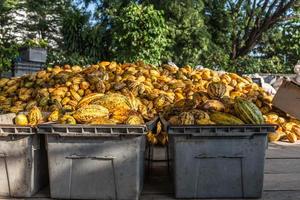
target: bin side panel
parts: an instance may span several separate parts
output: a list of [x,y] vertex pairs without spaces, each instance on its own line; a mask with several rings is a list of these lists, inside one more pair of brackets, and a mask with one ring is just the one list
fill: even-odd
[[[85,158],[83,159],[70,159],[71,165],[71,169],[70,192],[70,198],[83,198],[92,199],[98,196],[102,196],[105,199],[116,199],[117,195],[117,188],[115,176],[115,168],[113,159],[102,159]],[[107,184],[102,184],[105,182]]]
[[188,139],[184,137],[175,137],[171,138],[171,148],[174,152],[174,171],[176,198],[211,198],[226,197],[230,198],[237,197],[260,197],[262,186],[263,168],[265,144],[263,140],[263,136],[257,139],[255,137],[251,139],[247,138],[194,138]]
[[264,167],[265,159],[265,151],[267,147],[267,137],[263,135],[257,135],[251,139],[245,149],[247,152],[246,156],[243,161],[243,185],[244,197],[251,198],[260,198],[262,194],[263,190]]
[[0,162],[1,167],[1,171],[0,171],[2,179],[7,179],[0,182],[1,191],[0,196],[14,196],[12,197],[30,196],[31,192],[31,181],[30,181],[32,165],[31,150],[31,137],[26,136],[15,140],[10,140],[9,137],[0,137],[0,153],[2,158]]
[[20,135],[17,135],[13,137],[8,136],[0,137],[0,175],[1,179],[0,184],[0,196],[11,197],[30,197],[37,192],[37,191],[48,183],[46,156],[45,152],[41,151],[40,141],[38,135],[28,135],[24,136]]
[[7,165],[6,156],[2,154],[0,154],[0,196],[10,196],[10,187],[8,178],[8,174]]
[[58,137],[51,135],[47,135],[47,143],[49,164],[50,182],[50,192],[52,198],[67,198],[90,199],[137,199],[141,191],[141,168],[140,159],[143,158],[144,150],[141,150],[144,142],[144,136],[125,138],[121,139],[117,137],[113,138],[106,138],[98,137],[94,138],[70,137]]

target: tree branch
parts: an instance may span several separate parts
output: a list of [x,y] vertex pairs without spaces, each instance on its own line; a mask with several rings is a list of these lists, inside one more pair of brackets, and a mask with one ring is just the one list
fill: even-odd
[[[283,2],[286,0],[281,0],[276,10],[271,14],[274,7],[278,2],[278,0],[274,0],[271,5],[270,5],[266,14],[263,20],[260,19],[262,18],[257,17],[255,26],[252,29],[249,34],[249,35],[245,34],[244,38],[246,39],[245,44],[245,45],[237,50],[236,57],[232,57],[234,59],[239,56],[241,56],[245,55],[255,46],[257,42],[261,37],[264,32],[273,26],[273,25],[281,20],[281,16],[292,6],[296,3],[297,0],[291,0],[287,3],[284,6]],[[266,9],[267,5],[266,4],[267,1],[264,2],[262,13]],[[261,24],[257,22],[262,21]]]

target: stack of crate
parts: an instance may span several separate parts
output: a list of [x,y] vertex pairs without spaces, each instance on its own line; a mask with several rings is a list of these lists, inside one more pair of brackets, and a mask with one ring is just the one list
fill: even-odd
[[34,48],[30,47],[30,48],[21,49],[20,51],[20,55],[19,59],[15,62],[12,71],[12,76],[18,77],[26,74],[34,73],[44,68],[46,62],[47,56],[47,50],[42,48]]

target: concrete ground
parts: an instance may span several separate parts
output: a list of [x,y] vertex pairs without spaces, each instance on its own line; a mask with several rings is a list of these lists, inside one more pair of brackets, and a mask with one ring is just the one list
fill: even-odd
[[[292,144],[283,142],[274,143],[270,143],[267,152],[265,168],[264,185],[264,190],[262,200],[300,200],[300,140],[296,144]],[[158,162],[152,165],[151,177],[146,177],[144,188],[140,200],[169,200],[174,199],[172,181],[168,175],[166,166],[164,162]],[[49,200],[49,189],[46,188],[40,192],[33,198],[29,198],[25,200]],[[158,148],[154,154],[158,156],[153,159],[165,159],[164,149]]]

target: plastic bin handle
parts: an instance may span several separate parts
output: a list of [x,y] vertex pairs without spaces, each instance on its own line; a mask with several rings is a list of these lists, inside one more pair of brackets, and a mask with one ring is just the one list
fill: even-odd
[[94,156],[78,155],[70,155],[72,156],[67,156],[64,158],[69,159],[91,159],[106,160],[112,160],[116,158],[112,156]]
[[199,159],[203,159],[208,158],[206,159],[213,158],[242,158],[245,156],[239,155],[225,156],[219,155],[213,156],[201,154],[196,156],[193,158]]

